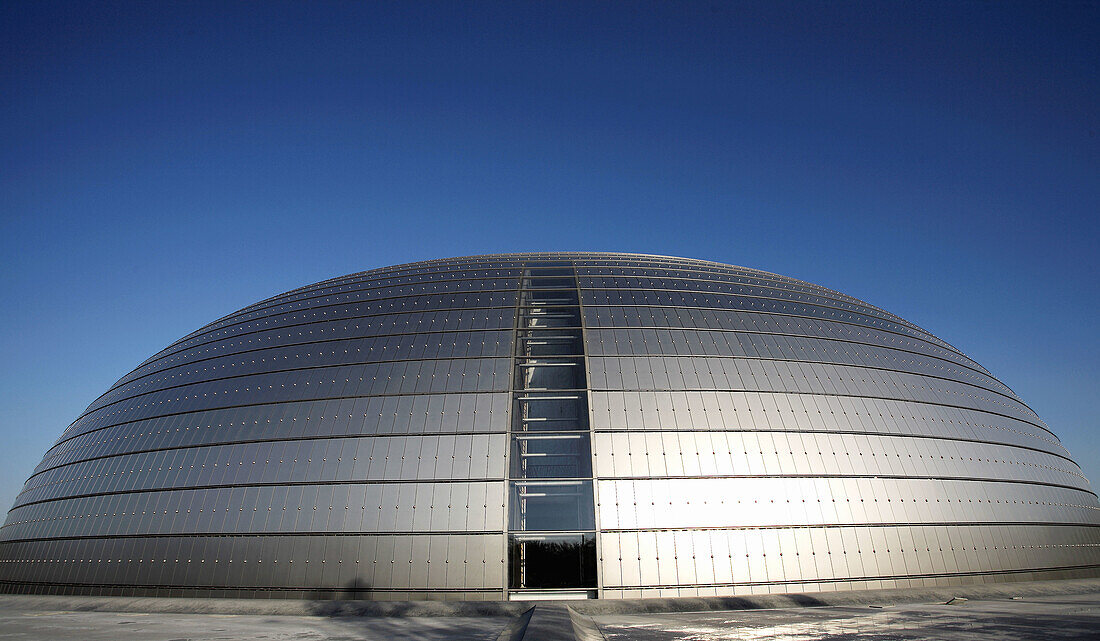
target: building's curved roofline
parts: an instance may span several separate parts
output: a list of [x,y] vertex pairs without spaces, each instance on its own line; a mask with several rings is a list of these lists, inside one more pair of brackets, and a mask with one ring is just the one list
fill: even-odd
[[[819,284],[778,273],[746,266],[712,260],[669,255],[632,252],[555,250],[551,251],[511,252],[466,255],[407,262],[341,275],[280,293],[257,302],[256,305],[284,296],[333,281],[399,270],[419,265],[444,264],[469,260],[482,260],[496,258],[542,257],[549,256],[576,257],[621,257],[670,260],[712,265],[724,268],[732,268],[769,276],[806,286],[819,289],[842,298],[852,301],[890,317],[894,321],[906,325],[944,342],[951,349],[973,361],[970,357],[956,347],[925,328],[864,300]],[[220,318],[212,322],[217,323]]]
[[[473,261],[540,259],[584,260],[588,258],[606,259],[611,258],[669,261],[688,265],[710,266],[718,268],[738,270],[815,290],[826,296],[849,303],[856,304],[883,315],[884,319],[910,328],[923,334],[970,361],[981,371],[993,378],[992,374],[960,349],[925,328],[864,300],[819,284],[778,273],[746,266],[712,260],[669,255],[631,252],[558,250],[475,254],[438,258],[400,263],[341,275],[308,284],[267,297],[222,316],[174,341],[170,345],[139,364],[138,368],[154,360],[171,347],[210,327],[247,311],[289,296],[324,287],[338,282],[396,272],[420,266],[445,265]],[[1005,385],[1015,399],[1027,406],[1013,390]]]

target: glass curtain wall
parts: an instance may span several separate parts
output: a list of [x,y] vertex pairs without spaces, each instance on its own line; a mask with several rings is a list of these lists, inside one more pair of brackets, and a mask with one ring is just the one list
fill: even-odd
[[595,531],[590,428],[588,418],[586,370],[577,283],[573,267],[567,263],[527,264],[521,280],[517,314],[514,371],[514,402],[510,433],[509,472],[509,590],[514,598],[531,598],[539,594],[558,597],[594,597],[596,588]]

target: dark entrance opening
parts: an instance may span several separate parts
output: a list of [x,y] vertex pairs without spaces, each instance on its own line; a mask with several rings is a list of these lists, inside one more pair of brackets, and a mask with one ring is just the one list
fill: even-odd
[[513,535],[509,539],[509,588],[516,589],[596,588],[596,550],[594,533],[580,534]]

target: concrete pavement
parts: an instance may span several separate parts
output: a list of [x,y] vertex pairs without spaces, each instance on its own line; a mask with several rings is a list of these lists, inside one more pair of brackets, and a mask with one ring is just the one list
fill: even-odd
[[367,641],[456,640],[515,641],[641,641],[768,640],[798,641],[860,639],[900,641],[931,638],[961,641],[1020,639],[1100,639],[1100,579],[940,588],[678,599],[548,602],[392,602],[145,598],[0,595],[0,640],[77,639],[92,641],[208,641],[232,639]]

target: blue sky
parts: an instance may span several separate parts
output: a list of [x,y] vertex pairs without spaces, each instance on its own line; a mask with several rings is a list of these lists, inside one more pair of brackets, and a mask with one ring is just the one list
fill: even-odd
[[87,404],[140,361],[189,331],[259,299],[324,278],[399,262],[484,252],[563,249],[635,251],[710,259],[783,273],[857,296],[928,328],[989,368],[1046,419],[1095,482],[1100,483],[1097,314],[1100,193],[1100,6],[1086,3],[646,3],[138,4],[7,2],[0,4],[0,395],[0,500],[5,510],[42,454]]

